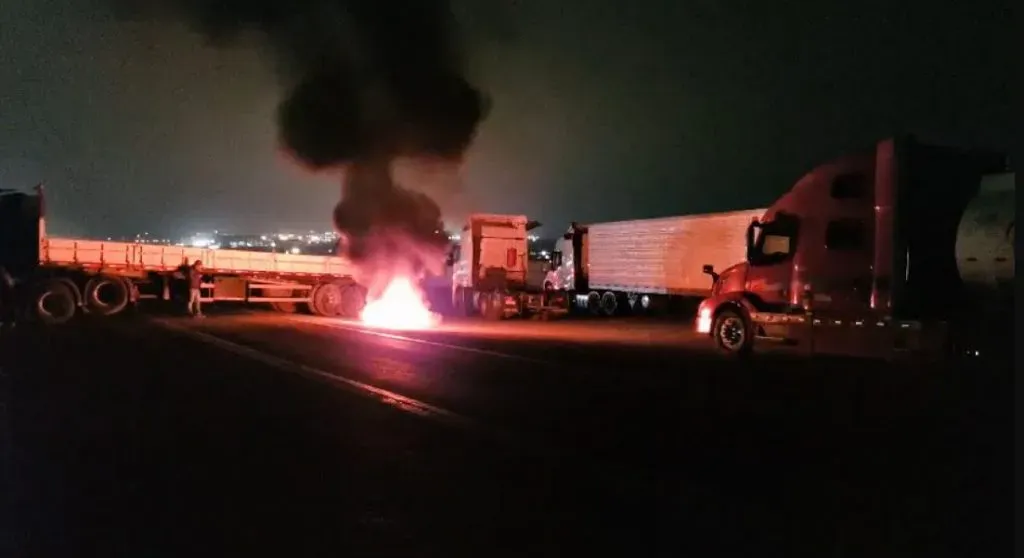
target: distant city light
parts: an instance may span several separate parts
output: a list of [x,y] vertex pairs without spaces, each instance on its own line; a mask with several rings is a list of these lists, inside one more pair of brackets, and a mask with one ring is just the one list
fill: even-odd
[[109,242],[125,242],[139,244],[187,247],[215,250],[224,249],[288,253],[293,254],[314,254],[327,255],[335,253],[340,236],[334,231],[321,232],[311,231],[298,234],[285,232],[250,234],[228,234],[215,230],[211,232],[196,232],[176,240],[152,237],[149,232],[143,232],[127,237],[105,237]]

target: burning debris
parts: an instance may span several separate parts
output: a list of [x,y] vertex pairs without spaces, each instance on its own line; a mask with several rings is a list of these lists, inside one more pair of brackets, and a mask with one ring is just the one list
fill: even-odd
[[447,2],[436,0],[294,0],[290,2],[262,0],[163,0],[177,13],[218,45],[255,34],[273,54],[287,93],[278,110],[279,135],[284,147],[300,162],[315,170],[341,168],[345,174],[341,200],[334,212],[334,221],[344,240],[345,255],[358,265],[371,301],[398,277],[415,278],[443,261],[444,240],[439,206],[425,194],[410,189],[414,184],[397,184],[394,178],[393,163],[400,158],[423,158],[458,165],[486,111],[484,98],[463,76],[461,56],[454,37],[453,18]]

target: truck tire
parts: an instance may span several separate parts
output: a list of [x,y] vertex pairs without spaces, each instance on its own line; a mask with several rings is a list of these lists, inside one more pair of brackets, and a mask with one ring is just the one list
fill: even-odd
[[366,305],[366,291],[358,285],[354,284],[349,284],[346,286],[341,286],[341,299],[340,306],[341,316],[347,318],[355,319],[359,318],[363,309]]
[[336,283],[330,282],[320,284],[315,288],[312,295],[311,308],[315,314],[327,317],[337,317],[341,315],[342,311],[342,286]]
[[112,316],[121,312],[131,303],[131,287],[128,282],[121,278],[105,275],[100,275],[91,278],[86,284],[83,295],[86,309],[91,314],[102,316]]
[[587,296],[587,309],[590,314],[595,316],[600,314],[601,310],[601,295],[595,291],[591,291]]
[[602,314],[609,317],[615,316],[618,309],[618,300],[616,294],[609,291],[602,294],[600,305]]
[[503,302],[503,298],[500,293],[496,292],[490,293],[481,293],[479,300],[480,308],[480,312],[483,318],[489,321],[498,321],[502,319],[504,313]]
[[73,318],[77,310],[77,298],[72,286],[62,280],[51,280],[46,282],[37,289],[33,298],[33,310],[35,317],[45,324],[50,325],[57,325],[65,323]]
[[748,356],[753,351],[753,330],[749,320],[740,310],[726,309],[719,313],[714,320],[712,328],[712,336],[719,351],[730,356],[743,357]]

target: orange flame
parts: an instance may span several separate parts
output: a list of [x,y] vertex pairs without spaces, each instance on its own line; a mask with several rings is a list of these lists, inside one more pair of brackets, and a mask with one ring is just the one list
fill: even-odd
[[423,295],[410,279],[406,277],[398,277],[391,280],[378,299],[367,302],[361,314],[361,319],[364,324],[378,328],[407,330],[428,329],[438,324],[440,320],[439,315],[430,311],[424,300]]

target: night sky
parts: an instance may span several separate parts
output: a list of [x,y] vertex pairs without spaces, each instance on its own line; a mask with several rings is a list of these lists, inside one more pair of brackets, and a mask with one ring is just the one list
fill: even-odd
[[[467,157],[462,195],[438,200],[453,222],[465,211],[525,213],[550,225],[545,232],[559,233],[570,220],[594,221],[749,208],[768,204],[813,165],[896,131],[912,131],[927,139],[1002,148],[1015,141],[1010,104],[1010,54],[1016,45],[1008,3],[933,1],[754,1],[463,0],[452,5],[464,25],[471,79],[491,96],[492,109]],[[281,229],[328,229],[339,194],[338,176],[316,175],[295,166],[277,150],[274,110],[282,95],[269,58],[253,47],[214,48],[182,23],[152,20],[124,21],[102,0],[4,0],[0,6],[0,187],[28,187],[42,180],[48,184],[51,233],[96,237],[144,232],[175,236],[199,229],[253,232]]]

